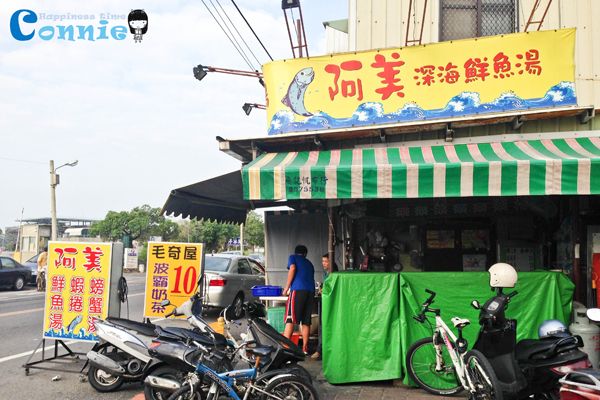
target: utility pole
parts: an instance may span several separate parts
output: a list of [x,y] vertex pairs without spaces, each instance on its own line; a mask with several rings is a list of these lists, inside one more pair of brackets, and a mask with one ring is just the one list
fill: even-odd
[[59,182],[59,177],[56,173],[54,166],[54,160],[50,160],[49,164],[50,168],[50,173],[51,201],[51,240],[56,242],[57,238],[58,228],[56,210],[56,187]]
[[56,211],[56,187],[60,182],[59,175],[55,172],[59,169],[65,166],[73,167],[78,164],[78,160],[68,163],[63,164],[56,168],[54,168],[54,160],[50,160],[49,164],[50,168],[50,176],[51,198],[51,219],[52,223],[51,240],[53,241],[57,240],[58,234],[58,227]]

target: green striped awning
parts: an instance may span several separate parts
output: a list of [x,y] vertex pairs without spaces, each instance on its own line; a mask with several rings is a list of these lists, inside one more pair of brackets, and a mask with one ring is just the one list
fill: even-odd
[[384,147],[321,151],[265,153],[242,169],[244,198],[250,200],[374,198],[410,198],[580,194],[600,194],[600,136],[571,138],[530,140],[507,142],[456,144],[410,147]]

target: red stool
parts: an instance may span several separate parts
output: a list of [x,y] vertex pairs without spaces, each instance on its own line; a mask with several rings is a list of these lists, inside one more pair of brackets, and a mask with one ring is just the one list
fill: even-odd
[[299,345],[299,341],[301,337],[301,334],[296,332],[294,332],[291,337],[290,340],[295,344],[298,346]]

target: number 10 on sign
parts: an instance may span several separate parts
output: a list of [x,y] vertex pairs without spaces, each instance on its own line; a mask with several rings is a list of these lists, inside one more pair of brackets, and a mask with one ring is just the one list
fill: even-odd
[[187,300],[197,289],[199,278],[203,271],[203,248],[202,244],[151,242],[148,245],[144,316],[150,318],[158,318],[163,317],[171,311],[171,307],[165,307],[161,304],[164,300],[168,299],[172,305],[177,307]]

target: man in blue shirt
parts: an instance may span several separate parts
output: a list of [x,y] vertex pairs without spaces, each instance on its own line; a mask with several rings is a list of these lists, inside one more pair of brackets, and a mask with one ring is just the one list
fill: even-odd
[[286,305],[285,321],[286,325],[283,335],[289,339],[292,335],[295,324],[301,324],[301,331],[303,342],[303,351],[308,354],[308,345],[312,312],[313,308],[315,292],[314,267],[312,263],[306,258],[307,252],[306,246],[302,245],[297,245],[293,254],[289,256],[287,267],[289,271],[286,285],[284,289],[284,294],[289,296]]

